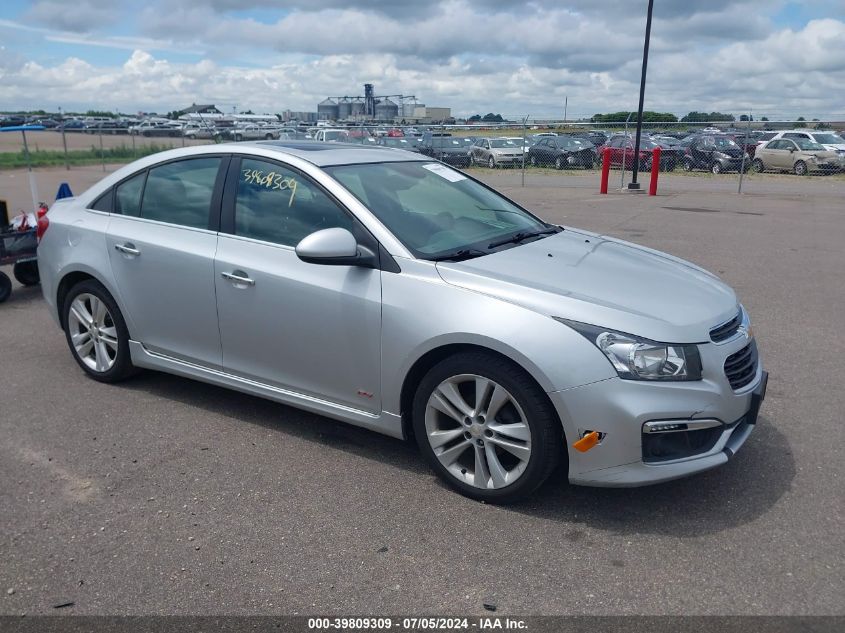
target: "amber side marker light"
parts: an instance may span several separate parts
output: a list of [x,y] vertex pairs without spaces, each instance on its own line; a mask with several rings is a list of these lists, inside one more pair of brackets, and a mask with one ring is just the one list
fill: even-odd
[[592,431],[577,441],[573,443],[572,447],[581,452],[585,452],[596,446],[599,442],[600,438],[600,434],[596,431]]

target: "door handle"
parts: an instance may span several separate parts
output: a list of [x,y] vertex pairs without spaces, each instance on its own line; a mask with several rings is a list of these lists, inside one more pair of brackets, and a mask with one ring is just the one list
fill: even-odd
[[[245,276],[245,274],[237,274],[233,273],[221,272],[221,277],[236,284],[245,284],[251,286],[255,286],[255,281],[252,279]],[[242,271],[237,271],[235,272],[240,273]]]
[[137,256],[141,254],[140,250],[136,249],[132,243],[127,243],[123,244],[115,244],[115,249],[120,252],[128,255]]

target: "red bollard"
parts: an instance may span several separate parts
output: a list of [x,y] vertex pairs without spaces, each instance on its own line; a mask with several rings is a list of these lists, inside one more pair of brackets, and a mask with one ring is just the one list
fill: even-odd
[[602,168],[600,190],[600,194],[608,194],[608,185],[610,169],[610,149],[604,146],[601,151],[602,155]]
[[660,166],[661,149],[659,146],[654,148],[653,153],[651,175],[648,195],[652,196],[656,195],[657,189],[658,177]]

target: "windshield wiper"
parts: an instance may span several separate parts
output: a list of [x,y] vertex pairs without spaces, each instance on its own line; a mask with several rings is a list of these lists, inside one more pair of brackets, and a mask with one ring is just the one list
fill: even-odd
[[489,254],[485,251],[476,249],[468,249],[464,248],[438,257],[432,258],[432,261],[438,262],[441,261],[462,261]]
[[559,227],[550,227],[550,228],[537,231],[523,232],[518,232],[515,234],[506,238],[492,242],[488,246],[490,249],[507,244],[514,243],[519,243],[529,238],[561,232]]

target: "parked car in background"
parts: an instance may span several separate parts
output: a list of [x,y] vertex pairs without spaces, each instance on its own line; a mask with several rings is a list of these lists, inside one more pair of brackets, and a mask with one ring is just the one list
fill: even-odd
[[54,130],[60,132],[64,131],[67,132],[82,132],[85,128],[85,124],[83,121],[75,119],[64,119]]
[[471,157],[472,143],[470,139],[463,137],[455,137],[448,133],[439,133],[425,132],[419,145],[419,152],[451,165],[468,167],[471,163]]
[[791,171],[797,175],[805,175],[812,172],[824,172],[831,173],[842,169],[842,163],[839,155],[835,151],[826,150],[824,146],[817,142],[802,138],[782,138],[769,141],[763,146],[758,148],[752,164],[755,171],[762,172],[769,170],[782,171]]
[[478,138],[471,147],[471,163],[477,165],[484,165],[492,169],[500,166],[522,164],[524,151],[521,138],[517,140],[500,137],[495,138]]
[[120,134],[127,134],[129,129],[129,125],[127,121],[113,120],[107,120],[105,121],[97,121],[85,125],[83,132],[89,134],[107,134],[111,135]]
[[230,132],[231,138],[236,141],[257,140],[269,140],[278,138],[278,131],[272,128],[255,124],[248,124],[234,127]]
[[[39,222],[38,266],[45,305],[82,373],[103,384],[129,379],[141,368],[171,373],[252,394],[416,443],[435,473],[450,486],[473,499],[499,503],[523,500],[557,470],[574,485],[638,486],[676,479],[725,464],[752,435],[768,382],[747,313],[733,289],[700,267],[667,254],[595,233],[549,223],[462,172],[412,153],[318,143],[262,142],[180,148],[150,156],[119,169],[77,197],[58,200]],[[50,363],[59,363],[46,330],[30,345]],[[412,471],[402,483],[433,489]],[[725,475],[742,487],[742,462]],[[208,435],[215,430],[201,418],[191,430]],[[369,483],[365,470],[351,474],[361,488]],[[96,401],[101,386],[79,386]],[[655,492],[670,500],[674,488]],[[400,488],[378,494],[410,494]]]
[[572,135],[576,138],[580,138],[586,140],[599,150],[603,146],[604,146],[609,138],[610,136],[601,131],[593,130],[583,132],[579,132]]
[[809,140],[820,144],[827,150],[836,152],[842,162],[842,168],[845,168],[845,138],[835,132],[820,130],[792,130],[778,132],[772,139],[777,139],[784,138]]
[[330,142],[346,142],[350,140],[350,135],[348,130],[340,128],[318,128],[313,133],[313,139],[317,141]]
[[396,149],[402,149],[420,154],[419,146],[420,140],[415,137],[392,137],[388,136],[386,137],[382,137],[377,140],[377,145],[384,147],[388,147]]
[[686,149],[683,161],[684,169],[688,171],[699,169],[710,171],[715,174],[727,171],[739,171],[745,160],[745,169],[749,170],[751,162],[750,157],[730,136],[721,134],[701,134],[693,138]]
[[182,130],[182,135],[191,139],[216,139],[220,138],[220,131],[212,125],[201,123],[187,123]]
[[652,153],[655,146],[659,146],[661,149],[660,170],[672,171],[682,164],[686,149],[682,147],[679,140],[672,137],[660,136],[662,137],[650,136],[645,138],[641,139],[641,148]]
[[[641,136],[640,145],[636,160],[638,171],[651,171],[654,154],[654,148],[661,146],[660,170],[671,170],[676,167],[682,155],[681,151],[667,147],[665,151],[661,144],[647,136]],[[629,135],[619,134],[611,137],[604,147],[604,151],[609,157],[611,166],[623,166],[627,169],[632,169],[635,163],[634,153],[635,138]]]
[[174,137],[182,134],[182,124],[177,122],[157,121],[147,119],[135,125],[129,126],[128,131],[130,135],[138,135],[147,137],[162,136]]
[[0,127],[5,127],[20,126],[25,125],[26,121],[25,117],[16,115],[6,115],[0,117]]
[[46,118],[40,118],[32,120],[32,124],[40,125],[47,129],[53,129],[57,127],[61,122],[48,117]]
[[566,136],[556,136],[543,136],[533,145],[529,149],[527,155],[527,162],[532,166],[553,166],[559,170],[568,167],[581,167],[587,169],[593,168],[596,161],[596,154],[594,146],[587,141]]

